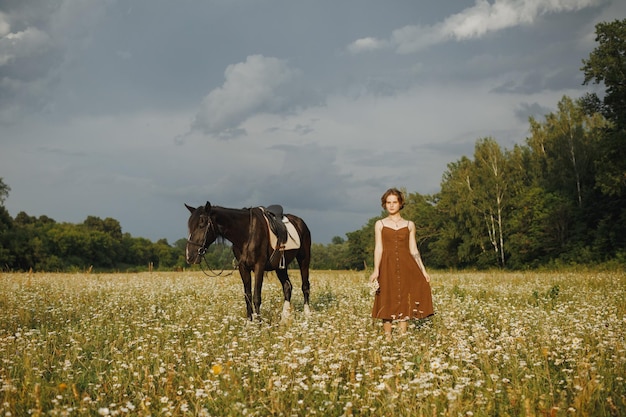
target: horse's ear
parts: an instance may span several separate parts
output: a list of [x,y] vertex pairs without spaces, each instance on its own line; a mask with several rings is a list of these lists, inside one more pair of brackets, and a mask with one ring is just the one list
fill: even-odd
[[185,207],[192,213],[196,210],[195,208],[190,206],[185,203]]
[[209,201],[207,201],[205,207],[205,211],[208,213],[211,209],[211,205]]

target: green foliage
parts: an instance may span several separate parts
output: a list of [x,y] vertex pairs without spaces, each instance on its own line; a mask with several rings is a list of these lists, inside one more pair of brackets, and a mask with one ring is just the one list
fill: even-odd
[[361,270],[366,269],[369,265],[371,266],[374,248],[374,226],[378,218],[373,218],[368,221],[368,223],[359,230],[347,233],[348,241],[347,243],[350,269]]
[[352,269],[352,267],[349,256],[349,248],[347,243],[342,239],[333,238],[333,243],[326,245],[313,243],[311,249],[311,268],[315,270],[345,270]]
[[531,302],[530,303],[535,306],[543,305],[550,309],[554,308],[557,302],[558,297],[560,292],[560,287],[557,283],[543,293],[538,290],[533,290]]
[[[601,104],[599,99],[592,94],[585,97],[586,109],[598,108],[602,113],[612,124],[605,132],[601,139],[601,144],[603,151],[596,162],[598,171],[597,176],[598,186],[604,194],[613,196],[626,197],[626,84],[624,80],[626,76],[626,19],[609,22],[601,22],[596,25],[596,41],[598,45],[587,60],[583,60],[583,65],[581,69],[585,75],[584,83],[603,83],[606,88]],[[626,202],[623,198],[622,203]]]
[[8,212],[4,207],[0,205],[0,269],[3,269],[5,266],[13,263],[14,256],[10,249],[12,230],[13,226],[13,222]]
[[10,188],[9,186],[5,184],[2,177],[0,177],[0,206],[3,206],[4,202],[8,196],[9,194]]
[[624,81],[626,73],[626,30],[626,19],[609,22],[601,22],[596,25],[596,41],[598,45],[594,51],[589,55],[589,59],[583,61],[584,66],[580,69],[585,73],[584,83],[604,83],[606,92],[603,102],[605,110],[605,116],[616,123],[619,128],[626,128],[626,85]]
[[170,246],[164,238],[155,243],[145,238],[134,238],[128,234],[124,234],[118,221],[110,218],[102,219],[90,215],[82,224],[58,223],[46,216],[37,218],[20,211],[12,222],[5,220],[0,215],[0,229],[3,224],[8,224],[7,230],[0,235],[2,268],[8,270],[62,271],[75,270],[79,271],[93,269],[109,271],[114,270],[147,269],[151,266],[156,269],[174,269],[180,260],[181,249]]

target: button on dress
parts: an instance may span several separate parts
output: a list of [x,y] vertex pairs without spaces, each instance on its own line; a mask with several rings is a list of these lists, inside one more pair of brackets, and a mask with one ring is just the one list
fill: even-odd
[[417,319],[426,318],[434,313],[432,299],[431,287],[409,250],[409,230],[408,226],[396,230],[383,225],[382,232],[382,245],[383,249],[378,278],[380,289],[376,294],[372,311],[372,318],[395,320]]

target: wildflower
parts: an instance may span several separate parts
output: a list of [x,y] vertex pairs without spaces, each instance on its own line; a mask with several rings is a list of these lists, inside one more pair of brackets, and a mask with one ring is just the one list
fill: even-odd
[[110,411],[109,408],[105,407],[102,407],[98,409],[98,414],[102,416],[106,416],[110,415]]
[[211,369],[211,372],[215,375],[219,375],[222,373],[223,369],[222,365],[218,364],[214,364]]
[[60,392],[64,392],[68,387],[66,383],[61,383],[58,385],[58,389]]

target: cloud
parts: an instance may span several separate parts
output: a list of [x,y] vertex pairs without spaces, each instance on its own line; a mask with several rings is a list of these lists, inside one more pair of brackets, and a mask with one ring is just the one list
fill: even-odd
[[22,1],[13,3],[10,11],[0,12],[0,124],[9,124],[30,111],[39,111],[53,105],[56,93],[55,87],[69,72],[73,59],[88,46],[91,33],[104,13],[107,3],[96,0],[73,1],[64,0],[54,2]]
[[348,46],[349,53],[356,54],[362,52],[371,51],[384,48],[388,46],[388,42],[386,41],[370,37],[359,39],[354,42]]
[[246,135],[245,129],[241,128],[241,124],[257,113],[279,114],[296,108],[302,98],[300,84],[301,74],[299,70],[292,68],[284,61],[277,58],[258,55],[252,55],[247,57],[246,61],[228,66],[224,72],[225,80],[222,86],[211,91],[203,100],[199,110],[193,119],[191,130],[225,139]]
[[0,36],[2,37],[10,33],[10,25],[7,19],[7,17],[5,13],[0,12]]
[[526,122],[532,117],[536,119],[542,119],[542,117],[552,112],[553,109],[535,102],[531,103],[523,102],[518,105],[518,106],[514,111],[516,117],[520,120]]
[[36,28],[27,28],[26,30],[14,33],[8,33],[0,39],[0,67],[13,62],[17,59],[32,56],[45,49],[50,43],[50,38],[46,33],[41,31]]
[[550,0],[546,1],[532,0],[496,0],[492,3],[486,0],[476,0],[475,5],[465,9],[461,12],[450,16],[441,22],[433,25],[409,25],[393,31],[390,40],[381,40],[370,37],[359,39],[348,46],[348,51],[356,53],[380,49],[386,47],[394,48],[398,54],[408,54],[418,52],[436,44],[450,40],[461,41],[483,37],[489,33],[523,25],[529,25],[535,22],[537,18],[551,13],[570,12],[601,5],[605,0]]

